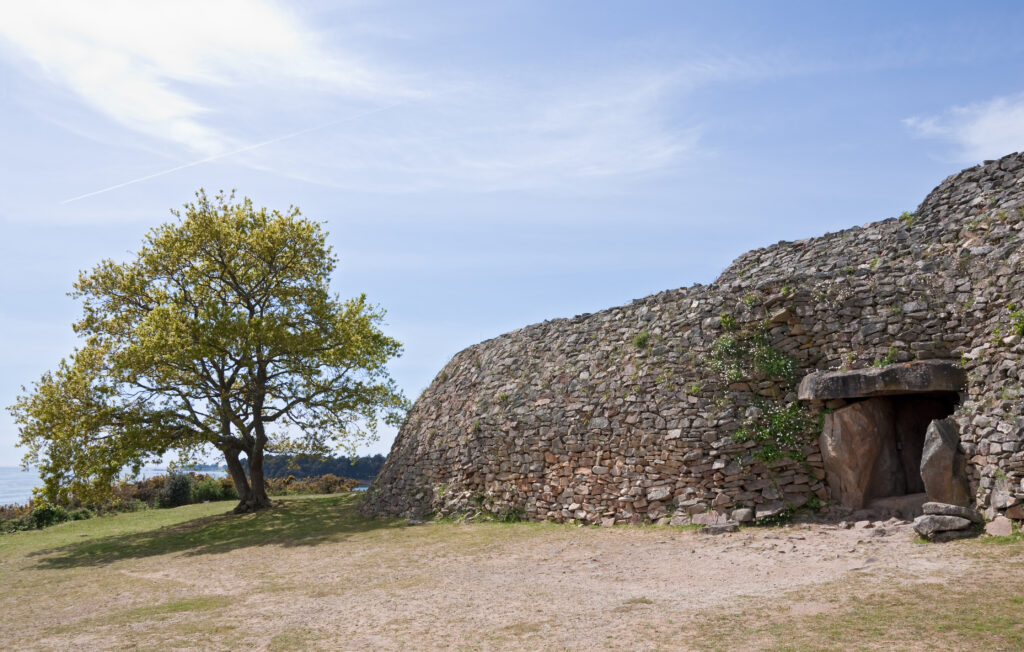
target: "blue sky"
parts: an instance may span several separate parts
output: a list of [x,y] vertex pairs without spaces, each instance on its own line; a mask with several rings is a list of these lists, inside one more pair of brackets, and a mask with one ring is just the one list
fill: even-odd
[[[198,189],[234,189],[269,207],[299,206],[307,217],[325,221],[341,263],[333,284],[343,296],[364,292],[389,311],[387,330],[406,345],[391,370],[409,397],[415,397],[454,353],[468,345],[536,321],[603,309],[664,289],[711,282],[734,258],[748,249],[882,219],[912,208],[949,173],[1024,148],[1024,7],[1014,2],[965,3],[449,2],[43,2],[0,1],[0,401],[5,405],[76,345],[70,325],[79,307],[65,295],[79,271],[107,258],[121,259]],[[7,413],[0,415],[0,465],[17,464],[16,430]],[[387,453],[394,433],[363,450]]]

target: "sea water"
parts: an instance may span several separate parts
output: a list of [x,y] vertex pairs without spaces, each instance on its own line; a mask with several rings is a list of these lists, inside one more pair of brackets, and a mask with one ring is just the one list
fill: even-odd
[[[19,467],[8,467],[0,466],[0,505],[17,504],[26,504],[31,499],[34,487],[38,487],[43,484],[35,470],[24,471]],[[152,477],[156,475],[162,475],[166,473],[166,468],[156,467],[146,467],[140,472],[140,477]],[[227,473],[222,470],[201,470],[200,473],[216,477],[223,477]]]
[[27,503],[32,496],[33,488],[43,484],[35,470],[24,471],[19,467],[8,467],[0,466],[0,505]]

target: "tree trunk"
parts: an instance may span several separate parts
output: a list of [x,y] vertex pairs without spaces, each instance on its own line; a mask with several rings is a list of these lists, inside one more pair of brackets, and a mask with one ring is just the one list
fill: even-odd
[[[269,506],[269,501],[263,485],[262,466],[262,456],[260,456],[259,483],[255,482],[255,474],[253,477],[254,481],[250,482],[240,461],[238,450],[229,450],[224,452],[229,472],[239,497],[239,503],[234,510],[235,513],[246,513],[255,511]],[[249,459],[251,471],[253,466],[252,459]],[[258,491],[253,488],[258,487]]]
[[264,476],[262,467],[263,463],[263,451],[261,447],[256,446],[254,451],[249,457],[249,466],[251,486],[251,491],[250,502],[252,511],[269,507],[271,503],[266,491]]
[[239,503],[233,511],[237,513],[249,513],[270,507],[271,503],[266,491],[262,467],[263,456],[261,451],[248,457],[249,471],[248,477],[239,459],[239,451],[235,450],[225,451],[225,456],[230,474],[239,496]]

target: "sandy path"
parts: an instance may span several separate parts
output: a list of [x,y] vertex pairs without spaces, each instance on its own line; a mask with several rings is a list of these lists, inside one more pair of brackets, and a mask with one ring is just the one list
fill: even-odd
[[[46,649],[134,647],[216,649],[647,649],[705,648],[704,643],[684,638],[694,621],[734,610],[737,604],[753,596],[762,606],[791,592],[849,578],[880,583],[950,580],[972,562],[956,545],[918,545],[908,524],[846,530],[832,525],[796,525],[786,528],[751,528],[715,537],[669,528],[577,528],[557,526],[440,523],[361,533],[309,546],[256,545],[215,554],[187,552],[117,561],[89,572],[118,575],[129,580],[133,590],[116,595],[92,595],[84,585],[67,594],[61,617],[73,625],[58,631],[41,628],[31,634],[32,646]],[[176,613],[146,615],[137,611],[119,620],[116,610],[198,597],[224,602],[220,607]],[[786,608],[799,613],[817,613],[832,608],[819,598],[787,599]]]

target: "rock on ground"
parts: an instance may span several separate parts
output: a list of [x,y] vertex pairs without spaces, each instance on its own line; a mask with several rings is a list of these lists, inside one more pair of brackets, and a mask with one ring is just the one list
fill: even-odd
[[1008,536],[1012,534],[1012,521],[1004,516],[997,516],[997,517],[985,525],[985,532],[990,535],[995,536]]
[[936,515],[955,516],[967,519],[974,523],[982,523],[983,519],[982,515],[974,509],[957,505],[932,501],[924,503],[922,508],[925,515]]
[[914,520],[913,525],[915,531],[921,536],[929,539],[939,532],[954,530],[963,530],[971,527],[971,520],[957,516],[939,515],[923,515]]

